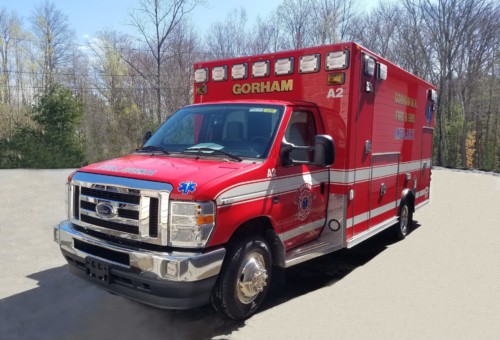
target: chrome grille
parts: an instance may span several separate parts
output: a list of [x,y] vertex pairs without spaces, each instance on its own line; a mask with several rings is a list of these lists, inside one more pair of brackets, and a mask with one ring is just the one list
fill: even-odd
[[167,239],[168,199],[172,186],[168,184],[110,176],[84,173],[78,172],[72,179],[70,187],[71,192],[69,196],[71,200],[70,211],[71,222],[81,226],[114,236],[162,245],[166,245]]

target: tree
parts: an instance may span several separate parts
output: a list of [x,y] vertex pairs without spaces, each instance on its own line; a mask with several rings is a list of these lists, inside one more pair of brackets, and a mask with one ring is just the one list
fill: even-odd
[[358,7],[353,0],[316,0],[312,2],[312,14],[313,24],[311,30],[313,44],[316,45],[331,44],[340,42],[345,40],[348,35],[352,19],[354,18]]
[[311,38],[311,28],[313,21],[311,16],[313,9],[312,0],[284,0],[277,10],[279,20],[278,24],[282,27],[282,49],[297,49],[306,47],[311,45],[310,36]]
[[71,91],[54,83],[46,92],[39,96],[32,108],[31,116],[35,126],[21,125],[16,127],[12,140],[9,142],[7,155],[12,167],[41,168],[53,168],[76,167],[80,166],[84,163],[82,141],[77,132],[78,125],[83,111],[83,107],[80,100],[73,95]]
[[132,12],[131,17],[131,25],[137,29],[146,48],[150,53],[154,62],[154,77],[148,73],[149,65],[145,61],[137,60],[125,59],[137,72],[149,82],[156,92],[156,113],[158,124],[163,120],[162,109],[162,103],[163,89],[161,85],[162,81],[162,66],[168,60],[171,55],[169,38],[176,28],[185,18],[202,0],[140,0],[140,7]]
[[71,59],[72,47],[72,43],[74,39],[74,33],[68,28],[68,18],[60,10],[56,9],[54,3],[46,0],[40,6],[36,8],[31,20],[33,31],[37,40],[35,42],[41,55],[39,62],[41,70],[43,86],[46,91],[54,82],[57,71],[64,67]]
[[206,44],[212,58],[218,59],[233,58],[242,56],[248,53],[249,35],[246,28],[247,20],[247,15],[245,10],[242,8],[238,10],[235,9],[228,13],[225,20],[214,23],[210,26],[205,36]]

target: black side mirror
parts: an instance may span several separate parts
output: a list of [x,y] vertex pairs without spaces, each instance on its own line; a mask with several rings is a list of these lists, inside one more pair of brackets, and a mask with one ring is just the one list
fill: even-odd
[[288,142],[284,139],[283,140],[281,144],[281,158],[283,166],[289,166],[293,165],[293,161],[290,157],[290,153],[294,150],[294,145]]
[[314,139],[315,143],[314,148],[314,164],[318,166],[328,166],[333,164],[335,159],[335,147],[334,142],[331,136],[327,135],[316,135]]
[[143,144],[144,144],[151,138],[152,134],[152,132],[148,130],[145,134],[143,138]]

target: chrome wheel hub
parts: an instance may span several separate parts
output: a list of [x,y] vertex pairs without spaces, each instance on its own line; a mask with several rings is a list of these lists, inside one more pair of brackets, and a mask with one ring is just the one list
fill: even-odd
[[264,257],[258,253],[249,253],[243,263],[236,285],[236,290],[237,296],[241,303],[246,304],[253,302],[262,291],[267,284],[268,275],[266,270]]

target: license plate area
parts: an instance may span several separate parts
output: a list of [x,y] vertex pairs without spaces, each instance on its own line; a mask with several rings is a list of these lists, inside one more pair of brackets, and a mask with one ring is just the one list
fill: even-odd
[[95,280],[108,284],[110,283],[110,268],[109,264],[101,260],[91,257],[86,257],[85,262],[86,272],[88,276]]

